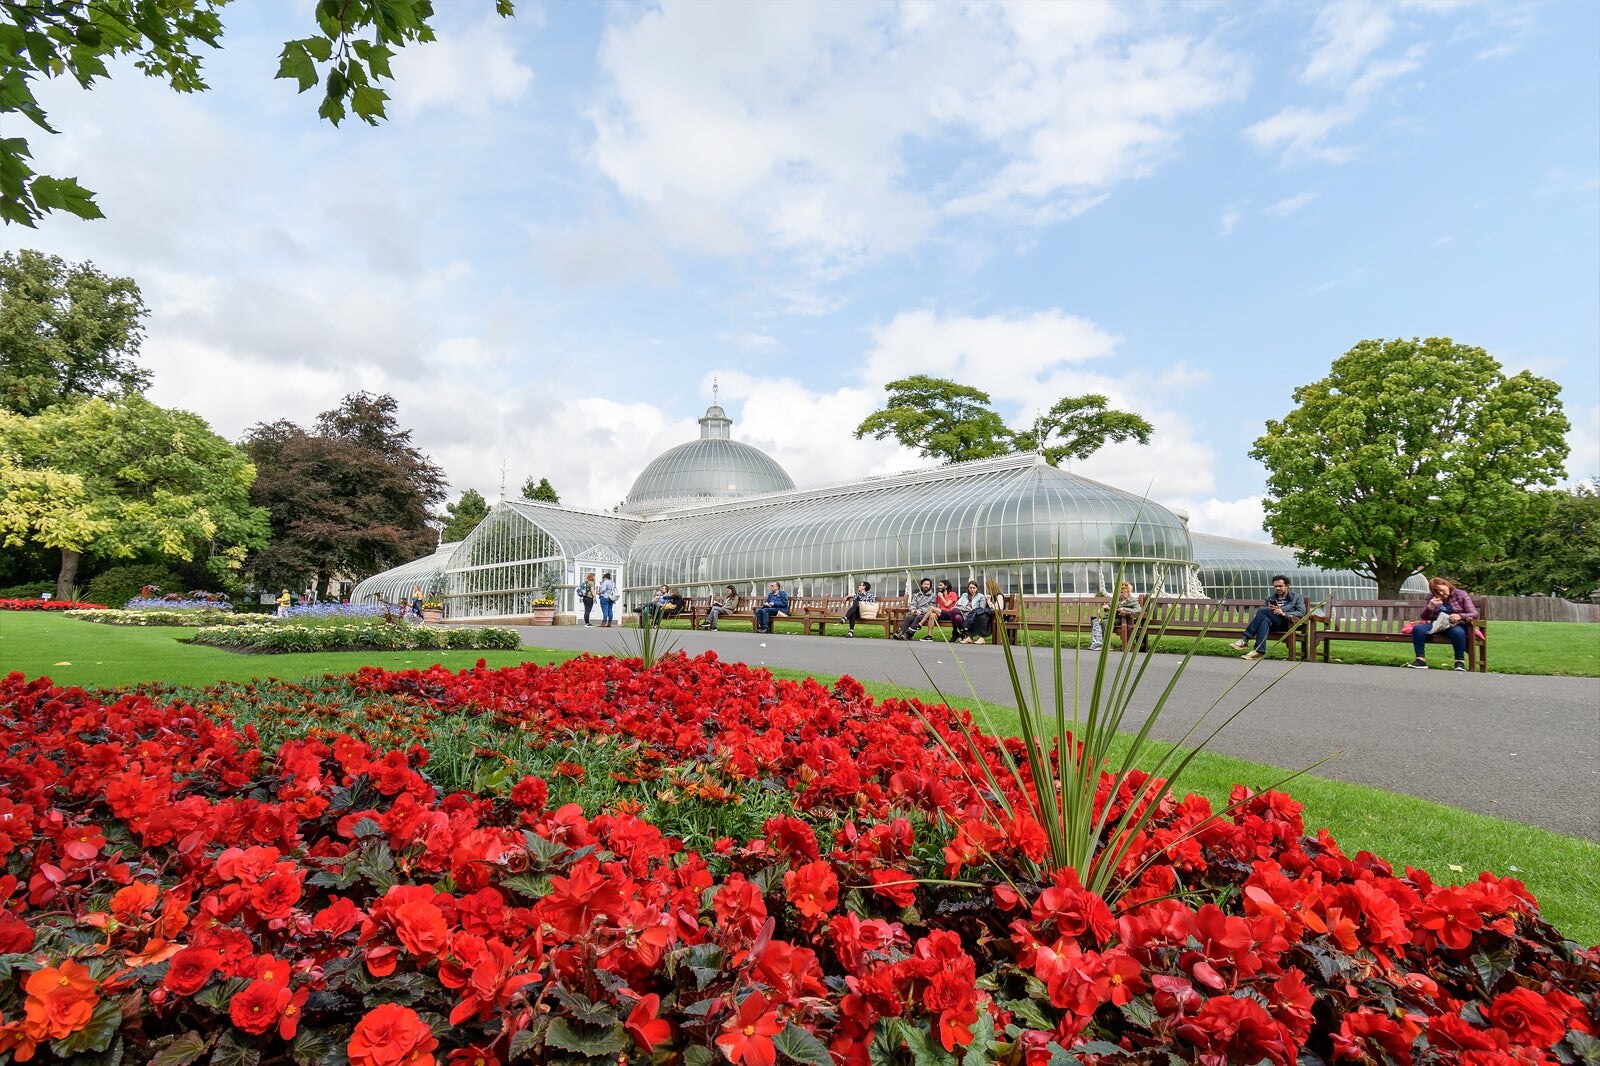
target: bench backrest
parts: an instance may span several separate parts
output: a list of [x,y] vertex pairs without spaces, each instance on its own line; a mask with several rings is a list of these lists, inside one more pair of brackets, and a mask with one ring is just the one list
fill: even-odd
[[1110,602],[1110,598],[1102,596],[1078,598],[1047,596],[1009,596],[1006,601],[1004,616],[1026,621],[1030,628],[1054,626],[1058,606],[1062,626],[1076,626],[1088,624],[1094,618],[1103,614]]
[[[1405,625],[1419,620],[1426,601],[1419,599],[1399,600],[1329,600],[1325,612],[1329,628],[1345,632],[1388,633],[1398,634]],[[1475,599],[1479,614],[1478,624],[1485,622],[1486,604]]]

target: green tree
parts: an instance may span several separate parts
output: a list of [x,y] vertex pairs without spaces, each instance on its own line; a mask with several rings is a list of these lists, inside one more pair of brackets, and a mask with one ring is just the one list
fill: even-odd
[[1109,409],[1107,396],[1098,394],[1088,394],[1077,397],[1063,397],[1041,416],[1034,429],[1018,432],[1015,436],[1015,451],[1041,451],[1049,462],[1057,465],[1064,459],[1086,459],[1105,444],[1135,439],[1147,445],[1154,427],[1140,415]]
[[[198,48],[219,49],[223,31],[221,12],[229,0],[0,0],[0,129],[15,130],[5,117],[15,112],[46,132],[55,133],[33,90],[38,80],[71,75],[85,90],[109,75],[107,61],[127,57],[144,75],[163,79],[177,92],[205,91]],[[399,47],[433,40],[431,0],[319,0],[314,9],[315,29],[310,36],[285,42],[276,77],[295,81],[302,92],[319,85],[323,88],[319,115],[336,125],[351,111],[372,125],[384,117],[388,95],[377,83],[392,79],[390,61]],[[0,137],[0,218],[32,227],[47,211],[64,210],[84,218],[103,217],[92,194],[74,179],[36,174],[27,161],[31,158],[26,137]],[[513,13],[513,0],[494,0],[495,11],[505,18]]]
[[990,395],[980,389],[920,374],[887,383],[888,398],[885,408],[868,415],[853,432],[857,440],[869,435],[880,441],[891,437],[904,446],[917,450],[920,454],[950,462],[986,458],[1006,454],[1014,450],[1014,437],[999,415],[990,408]]
[[1011,430],[990,406],[990,394],[976,388],[924,374],[887,383],[888,399],[885,408],[868,416],[855,430],[856,440],[870,435],[879,440],[891,437],[920,454],[950,462],[987,458],[1022,451],[1041,451],[1053,465],[1065,458],[1084,459],[1108,442],[1135,439],[1147,444],[1152,428],[1140,415],[1107,409],[1107,398],[1097,394],[1060,398],[1029,430]]
[[490,509],[485,499],[477,490],[470,488],[464,491],[458,502],[446,505],[442,538],[445,543],[460,542],[488,515]]
[[1568,490],[1543,490],[1530,493],[1519,523],[1509,537],[1502,553],[1493,558],[1454,566],[1455,574],[1471,591],[1497,595],[1553,594],[1571,599],[1582,599],[1600,589],[1600,480],[1592,480]]
[[540,478],[536,483],[531,476],[525,480],[521,490],[522,497],[529,500],[554,504],[560,504],[560,497],[547,478]]
[[395,415],[398,406],[392,397],[358,393],[345,397],[338,408],[320,414],[313,433],[285,420],[254,426],[242,446],[260,470],[251,499],[270,513],[272,542],[249,558],[250,571],[265,585],[296,588],[310,576],[325,591],[335,575],[365,576],[424,555],[435,547],[436,531],[428,521],[446,493],[441,469],[411,444],[411,432],[399,428]]
[[148,314],[134,279],[108,277],[89,263],[69,264],[57,257],[25,249],[0,254],[0,408],[31,416],[55,404],[78,397],[97,395],[108,398],[143,391],[150,382],[150,373],[135,363],[143,336],[142,321]]
[[1293,392],[1297,407],[1281,421],[1269,420],[1250,453],[1267,467],[1266,527],[1278,543],[1294,545],[1302,562],[1333,568],[1348,568],[1376,581],[1380,598],[1396,597],[1405,578],[1439,564],[1496,555],[1516,528],[1532,487],[1552,484],[1561,473],[1569,424],[1562,411],[1557,384],[1524,371],[1508,378],[1485,350],[1433,337],[1429,340],[1363,340],[1335,362],[1328,377]]
[[186,561],[204,557],[209,571],[220,579],[240,566],[248,550],[266,543],[266,515],[249,504],[255,469],[243,455],[194,414],[161,408],[136,395],[114,402],[96,398],[52,408],[31,418],[0,411],[0,535],[8,548],[32,544],[61,552],[56,595],[70,597],[81,558],[120,559],[161,556]]

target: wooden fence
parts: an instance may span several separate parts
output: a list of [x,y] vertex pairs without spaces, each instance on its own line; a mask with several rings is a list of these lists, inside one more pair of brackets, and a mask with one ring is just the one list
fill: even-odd
[[1574,602],[1558,598],[1547,597],[1486,596],[1488,617],[1494,620],[1584,622],[1600,622],[1600,605]]

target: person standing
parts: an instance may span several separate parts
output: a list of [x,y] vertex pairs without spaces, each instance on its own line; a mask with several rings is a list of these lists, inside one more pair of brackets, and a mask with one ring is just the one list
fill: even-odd
[[861,604],[876,602],[871,583],[867,581],[860,581],[857,586],[855,594],[851,598],[848,607],[843,616],[843,620],[849,627],[846,636],[853,638],[855,626],[862,619]]
[[592,629],[591,614],[595,602],[596,588],[595,572],[588,572],[580,583],[578,589],[579,598],[583,606],[583,626]]
[[423,617],[422,611],[423,605],[423,587],[419,584],[414,585],[411,596],[411,610],[414,616],[420,621]]
[[596,591],[600,602],[602,613],[601,628],[609,628],[613,626],[613,619],[614,605],[618,595],[616,585],[610,572],[604,572]]
[[1427,669],[1426,645],[1431,635],[1442,634],[1448,638],[1454,651],[1454,670],[1464,672],[1467,642],[1472,636],[1472,620],[1479,617],[1473,598],[1448,578],[1436,576],[1428,581],[1431,597],[1421,613],[1422,624],[1416,625],[1411,632],[1415,655],[1414,662],[1405,665],[1412,669]]
[[771,633],[773,621],[780,615],[787,615],[789,607],[788,595],[782,588],[780,582],[774,581],[769,583],[769,591],[761,606],[755,610],[756,631],[762,633]]
[[1242,657],[1248,660],[1260,659],[1265,655],[1267,642],[1272,633],[1287,630],[1306,614],[1307,608],[1303,594],[1291,590],[1289,579],[1282,574],[1272,578],[1272,590],[1247,626],[1243,637],[1230,644],[1236,650],[1243,649],[1253,642],[1255,646]]
[[277,598],[277,609],[276,613],[278,618],[286,618],[289,614],[289,608],[292,602],[292,596],[287,588],[283,588],[280,594]]

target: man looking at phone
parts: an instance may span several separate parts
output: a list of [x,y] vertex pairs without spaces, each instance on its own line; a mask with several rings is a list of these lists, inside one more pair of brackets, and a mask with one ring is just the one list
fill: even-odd
[[1248,625],[1242,638],[1232,642],[1232,647],[1239,650],[1245,649],[1253,642],[1255,646],[1242,657],[1247,660],[1261,659],[1265,654],[1268,639],[1275,632],[1286,631],[1299,619],[1305,616],[1307,608],[1303,594],[1291,590],[1289,579],[1282,574],[1272,578],[1272,590]]

